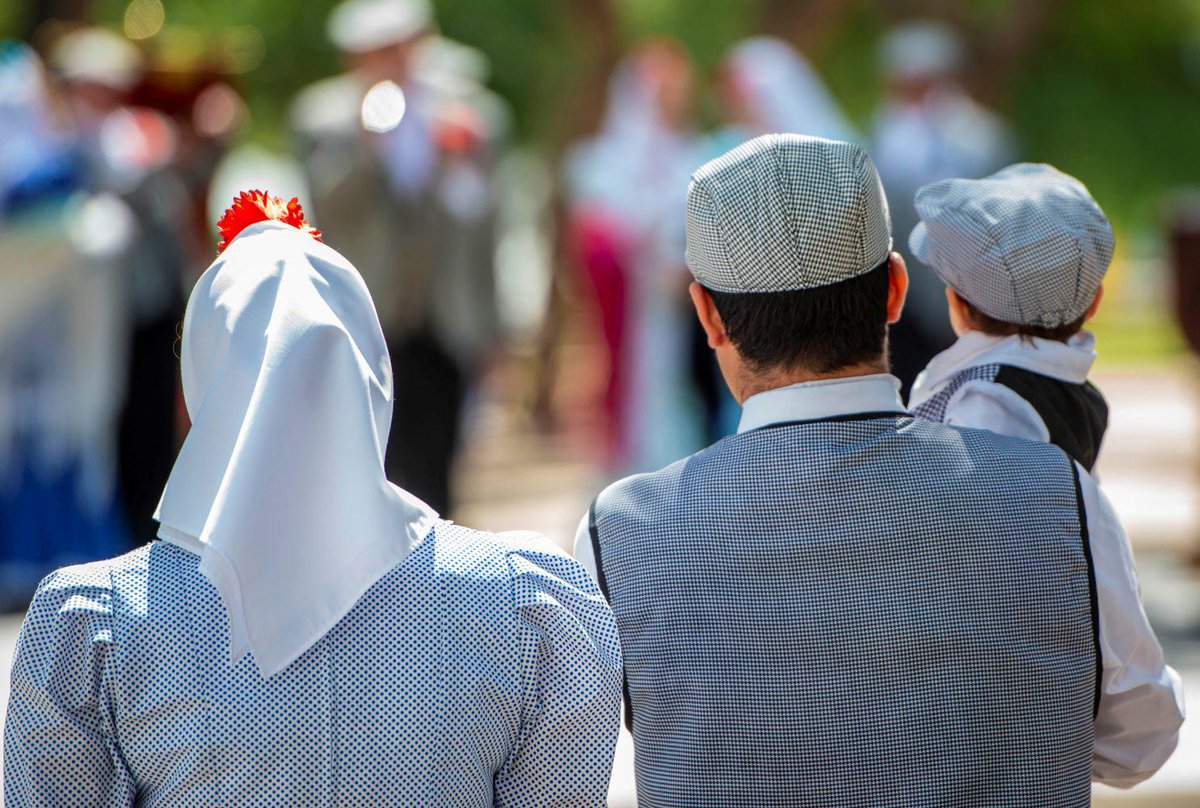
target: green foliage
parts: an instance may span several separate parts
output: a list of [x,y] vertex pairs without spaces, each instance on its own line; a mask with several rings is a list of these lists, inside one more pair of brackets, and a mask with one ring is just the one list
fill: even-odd
[[1084,179],[1100,203],[1117,221],[1136,228],[1155,224],[1160,218],[1163,193],[1186,184],[1200,184],[1200,74],[1195,61],[1200,58],[1200,4],[1186,0],[1134,3],[1116,1],[1072,0],[1059,13],[1031,59],[1015,76],[1010,110],[1029,159],[1050,162]]
[[[999,106],[1013,121],[1028,159],[1049,161],[1083,178],[1120,223],[1139,230],[1157,221],[1162,193],[1182,184],[1200,181],[1200,0],[1044,0],[1041,5],[1021,0],[975,0],[958,4],[916,0],[894,5],[855,0],[823,0],[839,13],[810,47],[810,55],[853,120],[867,124],[881,88],[874,55],[878,39],[896,19],[894,8],[950,10],[975,42],[987,47],[1001,36],[1008,23],[1033,9],[1043,12],[1034,42],[1017,63],[991,65],[999,74]],[[566,130],[564,116],[578,114],[577,96],[588,91],[598,97],[606,77],[597,74],[606,54],[650,35],[677,37],[693,54],[702,78],[710,75],[725,49],[740,37],[759,31],[768,0],[435,0],[443,32],[482,49],[492,60],[492,85],[513,105],[519,137],[543,146],[555,146]],[[286,110],[291,97],[303,85],[338,71],[338,58],[324,35],[327,15],[336,0],[236,0],[165,0],[167,26],[187,26],[212,33],[243,25],[260,32],[266,53],[261,65],[238,79],[254,111],[254,137],[275,144],[286,143]],[[120,24],[128,0],[96,0],[95,9],[100,20]],[[0,2],[0,31],[16,31],[21,23],[22,4]],[[616,24],[605,28],[595,20],[607,14]]]
[[752,0],[618,0],[615,4],[621,14],[626,41],[631,42],[648,35],[672,37],[681,42],[690,52],[701,70],[706,72],[716,67],[724,51],[732,44],[743,37],[756,33],[760,2]]
[[[286,140],[286,112],[292,96],[304,85],[338,71],[337,53],[326,38],[326,18],[337,0],[307,0],[303,3],[274,0],[163,0],[167,30],[174,28],[194,29],[204,35],[220,35],[243,27],[261,35],[264,56],[258,66],[234,80],[246,96],[253,114],[252,133],[256,140],[281,146]],[[96,19],[120,28],[127,4],[127,0],[95,0]]]

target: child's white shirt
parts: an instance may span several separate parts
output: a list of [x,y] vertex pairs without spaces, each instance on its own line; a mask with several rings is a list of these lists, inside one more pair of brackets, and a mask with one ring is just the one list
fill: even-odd
[[[1094,335],[1083,330],[1065,343],[1033,337],[989,335],[978,331],[969,331],[961,336],[951,347],[936,356],[914,382],[908,403],[910,411],[938,393],[963,371],[976,367],[997,364],[1018,368],[1073,384],[1085,383],[1096,357]],[[967,382],[957,389],[946,404],[943,422],[952,425],[984,429],[1001,434],[1045,442],[1050,440],[1049,430],[1033,406],[1012,389],[993,381],[976,379]]]

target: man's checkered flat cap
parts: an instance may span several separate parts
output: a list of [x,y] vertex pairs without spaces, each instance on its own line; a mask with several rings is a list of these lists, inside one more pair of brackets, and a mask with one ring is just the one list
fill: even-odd
[[921,219],[908,240],[913,255],[930,266],[947,285],[985,314],[1008,323],[1056,328],[1084,316],[1109,266],[1114,250],[1114,235],[1105,215],[1082,183],[1046,164],[1015,164],[981,180],[949,179],[922,187],[915,196],[915,207]]
[[891,227],[886,201],[876,168],[864,150],[854,144],[792,134],[773,134],[752,139],[694,172],[687,200],[687,264],[695,278],[709,290],[740,293],[773,292],[815,288],[851,279],[884,263],[891,249]]

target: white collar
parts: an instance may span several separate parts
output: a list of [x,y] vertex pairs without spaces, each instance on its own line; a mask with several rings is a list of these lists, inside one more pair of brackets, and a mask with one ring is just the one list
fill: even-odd
[[969,331],[961,336],[951,347],[936,356],[916,379],[910,398],[910,406],[914,406],[926,399],[945,383],[965,369],[992,364],[1001,364],[1016,367],[1073,384],[1081,384],[1085,382],[1096,357],[1094,335],[1083,330],[1065,343],[1033,337],[989,335],[978,331]]
[[889,412],[904,413],[905,409],[899,395],[900,381],[890,374],[872,374],[859,376],[800,383],[765,391],[749,397],[744,403],[738,434],[773,424],[876,412]]

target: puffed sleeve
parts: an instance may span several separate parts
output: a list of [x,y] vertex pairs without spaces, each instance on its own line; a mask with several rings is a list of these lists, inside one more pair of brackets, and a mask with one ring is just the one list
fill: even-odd
[[69,568],[52,574],[40,584],[21,629],[15,652],[4,736],[5,805],[15,808],[39,806],[133,806],[136,790],[115,738],[110,691],[109,648],[112,642],[111,579],[83,568]]
[[622,663],[614,616],[595,582],[579,563],[538,538],[509,554],[514,599],[522,640],[525,691],[519,740],[494,780],[496,806],[604,806],[619,728]]

